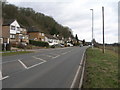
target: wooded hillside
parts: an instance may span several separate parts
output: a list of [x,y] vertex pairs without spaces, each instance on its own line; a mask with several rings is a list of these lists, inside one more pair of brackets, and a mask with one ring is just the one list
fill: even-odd
[[44,32],[44,33],[53,35],[55,34],[59,34],[59,35],[64,37],[65,38],[72,37],[73,39],[73,35],[70,28],[66,27],[63,26],[56,22],[52,17],[48,16],[47,16],[42,13],[35,12],[32,8],[26,8],[20,7],[20,8],[14,5],[6,3],[2,3],[2,16],[4,20],[9,19],[17,19],[18,22],[27,28],[29,28],[33,26],[35,27],[42,32]]

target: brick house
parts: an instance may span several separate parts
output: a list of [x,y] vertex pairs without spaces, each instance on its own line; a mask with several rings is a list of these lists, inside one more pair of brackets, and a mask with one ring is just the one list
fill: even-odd
[[41,41],[45,41],[45,38],[44,33],[42,33],[38,31],[28,31],[29,39],[30,40]]
[[[14,44],[16,45],[22,42],[20,41],[22,40],[24,35],[26,34],[23,33],[23,29],[26,33],[27,34],[27,30],[24,29],[26,28],[21,27],[19,23],[18,24],[17,20],[13,19],[10,19],[8,20],[3,21],[2,28],[2,36],[3,42],[1,43],[9,43],[7,44],[11,43],[11,45],[15,45]],[[26,36],[27,38],[25,39],[28,39],[27,35]],[[26,43],[28,43],[27,40]]]

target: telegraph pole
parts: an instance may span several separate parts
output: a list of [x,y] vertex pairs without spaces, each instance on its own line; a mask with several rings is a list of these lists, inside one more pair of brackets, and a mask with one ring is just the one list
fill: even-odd
[[104,35],[104,7],[102,7],[102,13],[103,25],[103,53],[105,53],[105,48]]
[[93,9],[89,9],[92,11],[92,49],[93,47],[93,25],[94,23],[93,22],[94,18],[93,13]]

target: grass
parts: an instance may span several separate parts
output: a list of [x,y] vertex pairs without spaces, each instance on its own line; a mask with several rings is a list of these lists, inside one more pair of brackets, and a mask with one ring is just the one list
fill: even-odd
[[105,54],[103,54],[101,49],[95,48],[93,49],[89,48],[86,53],[87,55],[86,67],[85,76],[86,74],[85,79],[85,81],[83,87],[86,88],[118,88],[118,54],[113,51],[109,50],[107,50],[106,49]]
[[12,52],[2,53],[2,56],[7,56],[16,55],[29,53],[33,53],[33,51],[18,51],[16,52]]

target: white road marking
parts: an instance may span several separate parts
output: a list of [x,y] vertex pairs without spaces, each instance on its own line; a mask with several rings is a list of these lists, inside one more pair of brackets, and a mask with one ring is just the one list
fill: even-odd
[[39,63],[31,66],[29,67],[26,68],[29,69],[37,66],[46,62],[47,61],[40,58],[38,58],[34,56],[32,56],[33,58],[41,60],[42,62]]
[[0,69],[0,80],[2,77],[2,73]]
[[53,58],[53,56],[47,55],[43,55],[45,56]]
[[69,52],[66,52],[64,53],[61,54],[64,55],[68,53]]
[[33,58],[38,59],[44,62],[46,62],[46,60],[39,58],[35,57],[37,56],[32,56]]
[[0,80],[3,80],[9,78],[9,76],[4,76],[6,77],[0,78]]
[[9,61],[8,61],[0,63],[1,64],[13,62],[18,61],[18,59],[15,60]]
[[27,69],[29,68],[20,60],[18,60],[26,70]]
[[46,62],[46,61],[39,63],[31,66],[27,68],[29,69],[37,66]]
[[80,69],[83,62],[84,55],[85,51],[84,51],[82,56],[81,61],[76,73],[72,83],[70,88],[74,88],[75,83],[79,74]]
[[61,55],[56,55],[58,56],[53,57],[53,59],[59,57]]

